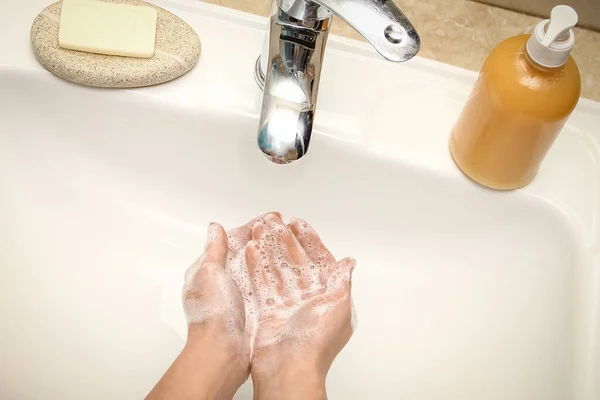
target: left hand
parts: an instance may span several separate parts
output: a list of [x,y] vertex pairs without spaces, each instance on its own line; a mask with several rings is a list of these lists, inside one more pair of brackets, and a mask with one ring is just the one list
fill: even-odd
[[249,342],[246,332],[246,323],[244,301],[238,286],[226,271],[228,252],[228,239],[223,227],[213,222],[209,227],[204,253],[186,272],[182,296],[184,309],[188,324],[188,336],[184,349],[147,397],[147,400],[182,399],[204,399],[227,400],[232,399],[236,391],[249,377],[250,351]]
[[243,384],[249,375],[250,349],[246,332],[246,322],[244,301],[238,285],[226,271],[226,266],[228,254],[228,237],[222,226],[212,222],[209,227],[204,253],[193,265],[188,268],[182,295],[184,309],[188,324],[188,338],[186,347],[194,347],[200,342],[204,343],[204,347],[211,347],[218,350],[217,359],[223,359],[236,369],[232,372],[231,385],[236,386],[234,392]]

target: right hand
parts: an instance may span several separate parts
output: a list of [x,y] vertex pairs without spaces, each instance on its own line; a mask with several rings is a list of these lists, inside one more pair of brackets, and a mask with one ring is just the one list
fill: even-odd
[[[353,308],[351,296],[351,278],[355,263],[353,259],[347,258],[337,261],[325,246],[314,229],[304,221],[294,217],[288,227],[282,221],[280,215],[272,214],[252,226],[252,239],[245,248],[245,257],[255,296],[255,303],[259,317],[254,338],[254,350],[251,362],[251,370],[255,386],[273,385],[278,378],[283,380],[291,378],[311,380],[324,387],[325,377],[334,359],[350,339],[353,332]],[[295,398],[302,398],[298,392]]]

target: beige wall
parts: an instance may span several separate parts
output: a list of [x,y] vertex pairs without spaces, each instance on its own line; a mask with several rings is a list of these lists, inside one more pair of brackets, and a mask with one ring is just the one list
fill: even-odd
[[480,2],[485,3],[542,17],[549,17],[550,12],[553,7],[560,4],[566,4],[574,8],[577,12],[579,16],[579,26],[590,28],[600,31],[600,0],[510,0],[475,0]]

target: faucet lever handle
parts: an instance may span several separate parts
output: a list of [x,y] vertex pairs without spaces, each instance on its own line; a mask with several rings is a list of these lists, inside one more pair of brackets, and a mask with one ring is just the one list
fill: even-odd
[[391,61],[405,61],[416,55],[420,47],[420,37],[409,20],[392,0],[310,0],[330,10],[344,20],[361,34],[382,56]]

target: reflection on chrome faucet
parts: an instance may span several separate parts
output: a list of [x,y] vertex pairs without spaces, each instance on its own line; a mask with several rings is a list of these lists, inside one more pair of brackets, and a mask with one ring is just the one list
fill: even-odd
[[312,131],[324,50],[333,14],[339,15],[362,34],[383,56],[392,61],[405,61],[417,53],[420,43],[418,35],[408,20],[391,0],[274,0],[268,36],[268,54],[264,54],[257,60],[255,74],[257,82],[264,92],[258,138],[259,147],[270,160],[277,163],[288,163],[302,157],[307,152]]

